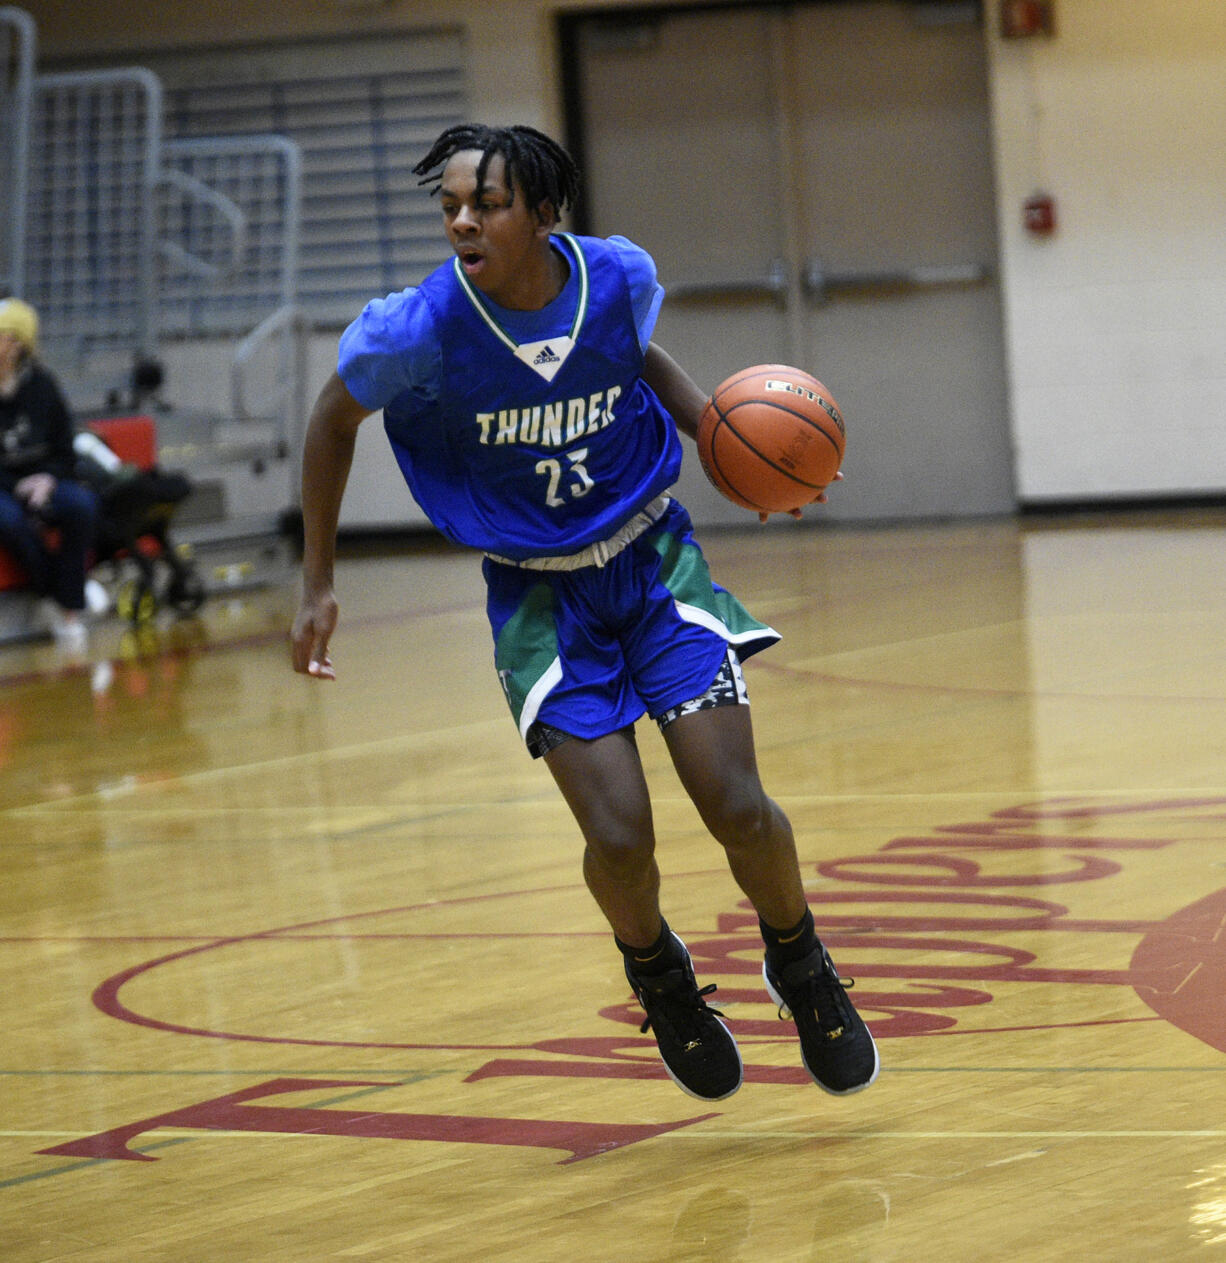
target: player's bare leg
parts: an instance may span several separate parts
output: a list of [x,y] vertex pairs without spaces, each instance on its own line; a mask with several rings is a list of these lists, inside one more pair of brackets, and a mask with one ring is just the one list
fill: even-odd
[[681,716],[664,728],[664,736],[681,782],[711,833],[724,847],[731,872],[763,920],[775,927],[791,927],[804,915],[807,906],[791,824],[777,805],[765,794],[757,769],[750,711],[747,705],[725,705]]
[[618,938],[623,942],[644,947],[654,942],[662,929],[659,901],[660,874],[654,857],[655,839],[650,799],[632,727],[591,741],[570,738],[543,757],[579,825],[586,844],[583,863],[585,882]]
[[585,840],[584,874],[587,885],[611,925],[624,960],[626,976],[646,1014],[642,1030],[652,1029],[668,1075],[686,1092],[703,1100],[721,1100],[739,1089],[744,1071],[735,1040],[704,999],[714,985],[699,990],[687,948],[661,917],[659,902],[660,874],[654,857],[655,839],[649,795],[632,727],[592,741],[569,738],[543,757],[577,820]]
[[763,974],[768,993],[779,1007],[780,1016],[796,1021],[803,1063],[816,1083],[831,1094],[848,1095],[869,1086],[876,1078],[880,1063],[872,1036],[847,994],[853,982],[842,978],[818,937],[803,889],[792,829],[785,815],[763,791],[757,771],[749,709],[743,705],[725,705],[680,716],[663,730],[680,778],[711,832],[723,844],[733,876],[756,908],[766,949]]

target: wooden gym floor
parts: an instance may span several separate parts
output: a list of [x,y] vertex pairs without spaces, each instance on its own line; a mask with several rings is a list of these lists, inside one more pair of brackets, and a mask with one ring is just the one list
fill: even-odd
[[793,1039],[762,991],[754,923],[646,725],[639,736],[656,796],[666,908],[739,1037],[748,1070],[739,1095],[714,1105],[685,1097],[660,1072],[604,928],[580,881],[577,835],[545,772],[521,751],[493,677],[476,560],[434,547],[343,562],[335,686],[292,676],[284,647],[294,583],[207,603],[199,620],[132,635],[113,621],[96,627],[89,661],[67,662],[48,644],[0,649],[0,1256],[6,1263],[276,1260],[554,1261],[1200,1260],[1226,1245],[1226,515],[1192,512],[865,529],[781,525],[705,536],[713,571],[785,637],[747,668],[765,782],[793,819],[818,923],[878,1037],[884,1070],[868,1093],[831,1099],[804,1078]]

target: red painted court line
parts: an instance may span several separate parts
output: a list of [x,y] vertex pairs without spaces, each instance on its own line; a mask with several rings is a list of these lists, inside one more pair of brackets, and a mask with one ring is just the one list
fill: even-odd
[[[334,933],[301,933],[273,930],[253,932],[249,934],[178,935],[174,934],[156,935],[50,935],[16,936],[0,935],[0,944],[80,943],[169,943],[229,945],[250,941],[330,942],[335,941],[442,941],[471,939],[470,933],[414,932],[351,933],[339,930]],[[579,938],[603,941],[608,939],[607,931],[584,931],[549,933],[496,931],[482,934],[483,939],[538,941],[542,939],[569,940]]]
[[[80,943],[171,943],[232,945],[243,942],[264,940],[302,942],[367,941],[445,941],[470,939],[471,935],[459,932],[348,932],[341,930],[329,933],[274,929],[247,934],[181,935],[170,934],[160,935],[40,935],[24,936],[0,935],[0,944]],[[1164,924],[1160,921],[1114,922],[1060,920],[1026,927],[1027,932],[1042,933],[1076,932],[1081,933],[1117,933],[1131,935],[1157,930]],[[586,939],[604,941],[608,936],[604,930],[566,932],[504,931],[483,932],[482,939],[510,941],[525,941]],[[857,926],[828,931],[842,935],[851,933],[870,934],[873,929]],[[1012,927],[1002,927],[996,932],[1003,933]],[[354,913],[354,917],[378,914]]]
[[[817,683],[874,690],[994,698],[1042,698],[1046,699],[1163,704],[1226,704],[1226,696],[1098,693],[936,684],[846,676],[795,666],[783,661],[761,658],[755,660],[755,669],[807,679]],[[183,658],[262,647],[282,643],[288,648],[288,630],[256,633],[223,641],[167,649],[154,655],[154,659]],[[344,627],[357,629],[416,622],[450,614],[476,611],[484,608],[479,600],[347,619]],[[0,688],[21,686],[58,678],[67,678],[91,673],[99,662],[86,662],[0,677]],[[118,666],[127,665],[126,659],[112,658],[111,662]]]
[[1099,693],[1000,688],[949,684],[932,684],[895,680],[881,680],[839,675],[796,666],[776,660],[764,659],[755,662],[755,668],[768,672],[803,678],[822,684],[873,690],[994,698],[1039,698],[1047,700],[1066,700],[1116,703],[1121,702],[1163,704],[1209,703],[1219,705],[1226,703],[1226,696]]
[[[187,646],[169,647],[139,661],[145,662],[166,659],[184,658],[283,644],[286,648],[288,665],[288,629],[261,632],[219,641]],[[358,629],[401,623],[411,623],[457,613],[470,612],[484,608],[480,600],[383,614],[349,618],[344,621],[345,628]],[[51,667],[8,675],[0,675],[0,688],[21,686],[62,678],[70,678],[91,674],[98,665],[108,660],[117,667],[130,665],[128,659],[113,657]]]
[[0,936],[0,944],[77,943],[213,943],[221,941],[231,941],[230,936],[208,935],[116,935],[68,935]]

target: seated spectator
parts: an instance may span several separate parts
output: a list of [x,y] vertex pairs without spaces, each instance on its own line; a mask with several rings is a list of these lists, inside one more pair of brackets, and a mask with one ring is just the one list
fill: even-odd
[[[58,643],[69,649],[83,649],[88,638],[84,619],[86,570],[97,527],[98,501],[94,491],[72,480],[74,424],[58,383],[37,358],[38,318],[34,309],[17,298],[0,299],[0,543],[24,569],[35,592],[47,599],[52,630]],[[46,528],[55,527],[56,543],[49,547]]]

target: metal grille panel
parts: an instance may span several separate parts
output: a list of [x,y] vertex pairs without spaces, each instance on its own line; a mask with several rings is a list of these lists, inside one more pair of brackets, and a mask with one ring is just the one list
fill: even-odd
[[297,297],[301,160],[297,144],[283,137],[258,135],[168,142],[162,148],[161,184],[158,201],[159,295],[161,327],[166,335],[242,333],[280,307],[295,303]]
[[34,90],[30,152],[25,296],[39,311],[48,340],[79,367],[88,356],[110,350],[153,352],[157,337],[154,291],[153,197],[161,138],[161,89],[157,78],[142,68],[36,77]]

